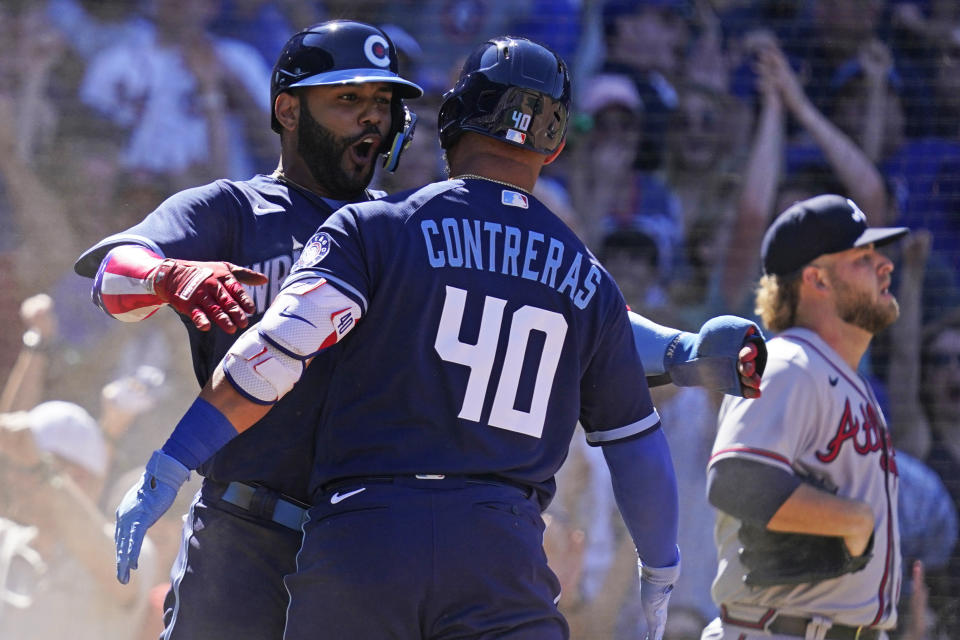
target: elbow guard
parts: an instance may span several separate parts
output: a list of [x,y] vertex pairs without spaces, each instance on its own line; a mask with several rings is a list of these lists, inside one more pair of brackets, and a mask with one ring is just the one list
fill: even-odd
[[224,361],[224,370],[230,383],[248,399],[261,404],[272,404],[289,392],[302,375],[306,361],[325,348],[335,344],[354,327],[361,314],[359,306],[322,278],[297,281],[282,291],[257,325],[246,332],[231,348]]

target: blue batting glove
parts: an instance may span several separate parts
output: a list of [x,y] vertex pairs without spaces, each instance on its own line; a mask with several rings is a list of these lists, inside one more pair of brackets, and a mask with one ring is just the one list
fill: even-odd
[[115,538],[118,581],[123,584],[128,583],[131,569],[136,569],[138,559],[146,532],[172,505],[182,484],[189,478],[190,470],[174,458],[158,450],[153,453],[139,482],[128,490],[116,511],[116,521]]
[[664,355],[664,368],[676,386],[698,386],[735,396],[750,397],[739,370],[740,359],[739,351],[748,344],[755,345],[754,367],[756,379],[750,384],[758,384],[766,363],[766,348],[763,334],[755,323],[737,316],[723,315],[706,321],[697,334],[682,332],[670,343]]
[[668,604],[672,591],[680,573],[679,549],[676,564],[661,568],[651,567],[639,562],[641,604],[647,624],[647,633],[646,640],[662,640],[667,620]]

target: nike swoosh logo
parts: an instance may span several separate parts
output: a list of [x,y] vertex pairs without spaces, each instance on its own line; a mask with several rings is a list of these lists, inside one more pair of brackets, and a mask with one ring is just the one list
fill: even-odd
[[265,206],[260,203],[256,203],[253,208],[253,214],[257,216],[270,214],[275,213],[282,213],[286,210],[282,207],[272,206],[274,207]]
[[836,386],[838,383],[839,379],[836,377],[828,376],[828,380],[831,386]]
[[278,314],[282,317],[296,319],[306,323],[315,328],[317,327],[308,320],[303,317],[293,313],[289,311],[289,307],[282,309]]
[[341,494],[338,492],[331,496],[330,501],[331,504],[334,505],[346,499],[362,492],[366,490],[366,486],[343,494]]

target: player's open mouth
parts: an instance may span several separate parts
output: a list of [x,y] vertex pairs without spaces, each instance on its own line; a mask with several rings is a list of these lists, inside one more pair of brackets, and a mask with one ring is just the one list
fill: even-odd
[[358,166],[366,166],[372,161],[380,142],[380,137],[375,135],[367,135],[349,147],[349,155],[352,162]]

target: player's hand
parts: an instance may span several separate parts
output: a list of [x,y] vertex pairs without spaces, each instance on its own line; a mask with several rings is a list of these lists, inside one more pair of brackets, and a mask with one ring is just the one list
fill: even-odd
[[668,604],[675,583],[679,576],[680,570],[679,558],[675,565],[660,568],[650,567],[640,562],[640,592],[641,604],[647,624],[647,633],[646,640],[662,640],[667,620]]
[[239,328],[243,329],[248,325],[247,314],[255,312],[255,304],[241,285],[262,285],[268,281],[267,275],[226,262],[198,262],[166,258],[155,270],[152,277],[155,295],[162,301],[168,303],[178,312],[188,317],[199,330],[208,331],[213,323],[231,335]]
[[[760,354],[760,347],[756,341],[749,341],[739,352],[738,357],[737,368],[744,398],[759,398],[761,394],[760,388],[761,376],[757,366],[757,359]],[[754,334],[754,329],[751,327],[747,334],[748,341]]]
[[697,386],[731,395],[749,398],[759,397],[760,380],[766,363],[766,345],[760,329],[751,321],[733,315],[722,315],[706,321],[697,334],[682,332],[668,348],[664,356],[664,369],[676,386]]
[[117,509],[115,537],[118,582],[125,584],[129,581],[130,570],[137,568],[139,555],[146,532],[172,505],[180,487],[189,477],[190,471],[177,460],[158,450],[153,453],[140,480],[128,490]]

